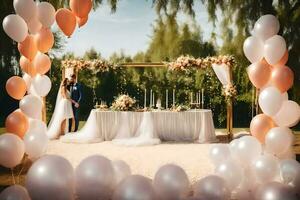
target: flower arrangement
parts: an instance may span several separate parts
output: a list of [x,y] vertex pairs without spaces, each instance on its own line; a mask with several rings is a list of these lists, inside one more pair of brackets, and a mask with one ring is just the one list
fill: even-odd
[[88,61],[84,60],[63,60],[62,63],[62,68],[74,68],[78,70],[87,69],[92,70],[94,73],[103,72],[109,71],[112,68],[114,68],[114,66],[106,61],[104,60],[99,59],[95,59],[95,60]]
[[186,111],[190,109],[191,108],[185,105],[175,105],[177,106],[173,106],[171,109],[171,111],[178,112]]
[[136,100],[135,100],[128,95],[121,95],[116,98],[116,99],[113,103],[111,107],[112,110],[117,111],[131,111],[135,110],[135,106]]
[[223,87],[223,95],[227,98],[234,98],[237,94],[236,86],[235,86],[232,84],[228,84],[224,86]]
[[211,66],[213,64],[221,64],[223,63],[232,68],[235,63],[235,60],[233,56],[229,55],[221,55],[219,56],[209,57],[203,58],[199,58],[195,59],[194,57],[190,56],[181,56],[177,58],[174,62],[166,63],[166,64],[170,71],[185,71],[185,72],[191,69],[192,68],[202,68],[204,69]]

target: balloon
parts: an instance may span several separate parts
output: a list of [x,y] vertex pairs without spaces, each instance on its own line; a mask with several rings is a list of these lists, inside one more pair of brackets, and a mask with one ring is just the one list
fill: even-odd
[[296,155],[293,149],[293,147],[290,147],[289,149],[284,152],[277,155],[275,155],[278,159],[282,160],[287,159],[296,159]]
[[130,166],[123,161],[119,160],[115,160],[117,161],[113,161],[112,164],[114,171],[115,177],[114,175],[115,181],[114,181],[115,183],[115,187],[118,184],[124,179],[128,176],[131,175],[131,171]]
[[0,165],[1,165],[7,168],[12,168],[20,164],[23,158],[24,152],[24,144],[22,140],[17,136],[13,134],[7,133],[0,135]]
[[239,160],[241,165],[246,166],[250,165],[254,160],[256,158],[262,153],[262,147],[258,140],[254,137],[250,136],[242,136],[244,137],[240,138],[237,144],[237,147],[233,150],[235,151],[234,154],[238,160]]
[[31,200],[31,199],[27,191],[23,186],[19,185],[13,185],[2,191],[2,193],[0,195],[0,199],[3,200]]
[[28,22],[27,23],[27,24],[29,31],[31,34],[35,34],[39,32],[42,27],[42,25],[39,21],[37,17],[37,16],[33,18]]
[[292,188],[288,186],[278,182],[269,182],[259,187],[255,193],[255,200],[297,200],[296,194],[292,193]]
[[275,67],[279,67],[283,66],[287,63],[289,55],[288,54],[288,50],[286,50],[285,54],[283,56],[279,61],[280,62],[278,62],[273,66]]
[[38,119],[29,119],[29,126],[28,130],[26,134],[30,132],[38,132],[43,133],[47,132],[47,127],[45,123],[45,122],[42,121]]
[[276,155],[284,152],[288,150],[288,148],[292,146],[294,140],[294,136],[292,132],[289,128],[285,127],[276,127],[274,128],[273,128],[267,133],[265,142],[266,148],[269,152],[271,152]]
[[154,188],[160,199],[169,200],[182,199],[188,196],[189,192],[189,184],[190,186],[189,180],[186,173],[185,172],[182,168],[176,165],[172,164],[168,164],[159,168],[159,169],[156,173],[153,182]]
[[254,63],[253,63],[247,68],[247,72],[250,80],[253,85],[257,88],[261,88],[265,86],[268,82],[271,75],[271,66],[263,59],[264,60]]
[[265,154],[260,156],[255,160],[252,168],[253,168],[254,173],[257,180],[262,183],[271,181],[275,179],[277,174],[278,174],[279,168],[278,160],[274,156],[269,154]]
[[28,35],[24,41],[20,43],[18,43],[18,49],[20,53],[28,59],[31,60],[33,60],[37,53],[38,52],[37,45],[35,41],[33,36],[32,35]]
[[17,42],[23,42],[26,38],[28,34],[28,28],[26,23],[24,20],[24,19],[17,15],[11,14],[4,18],[2,25],[5,32],[9,37]]
[[286,43],[283,37],[278,35],[276,35],[266,40],[264,46],[264,56],[266,60],[269,64],[273,65],[279,62],[280,60],[284,55],[286,51]]
[[81,162],[78,166],[75,171],[76,181],[76,194],[78,197],[78,199],[99,199],[103,200],[107,199],[111,199],[112,194],[113,190],[114,178],[114,172],[113,167],[110,160],[102,156],[98,155],[93,155],[95,156],[90,156],[81,161]]
[[34,95],[30,94],[28,95],[27,95],[19,102],[19,106],[22,112],[28,116],[28,117],[36,119],[39,119],[40,114],[42,111],[43,104],[40,98]]
[[44,27],[48,28],[51,27],[55,20],[55,9],[50,3],[46,2],[42,2],[37,5],[38,11],[38,19]]
[[28,125],[29,126],[27,117],[19,110],[15,110],[17,111],[12,112],[6,119],[5,123],[6,131],[10,133],[11,133],[18,135],[22,139],[28,129]]
[[6,83],[6,90],[9,95],[13,98],[19,100],[23,98],[23,97],[26,93],[26,84],[24,80],[20,77],[16,76],[12,76],[14,77],[9,78]]
[[277,114],[273,117],[273,119],[278,126],[283,126],[290,127],[294,126],[299,123],[300,117],[300,107],[296,102],[288,100],[289,101],[284,101],[281,108]]
[[228,159],[230,156],[230,151],[228,145],[224,144],[214,144],[210,150],[210,160],[215,164],[213,165],[217,165]]
[[22,71],[26,73],[32,77],[36,76],[37,73],[36,70],[33,65],[33,62],[32,62],[25,57],[23,56],[21,56],[20,60],[20,64]]
[[282,101],[283,101],[281,93],[277,88],[273,87],[269,87],[264,89],[263,89],[259,96],[259,100],[258,100],[261,110],[262,108],[263,113],[269,116],[274,116],[280,109],[282,105]]
[[263,51],[264,47],[264,45],[262,41],[258,38],[253,36],[250,36],[244,41],[243,48],[244,53],[248,60],[252,63],[258,62],[262,60],[264,55]]
[[46,53],[53,47],[54,43],[54,38],[53,34],[49,28],[42,28],[35,36],[35,38],[37,45],[38,50],[43,53]]
[[232,159],[230,159],[220,164],[215,170],[216,175],[220,176],[221,177],[225,180],[229,188],[232,190],[236,188],[240,185],[241,181],[243,178],[243,172],[242,168],[238,165],[236,161]]
[[76,20],[79,27],[80,28],[86,24],[88,20],[88,16],[87,16],[83,18],[76,17]]
[[142,200],[140,199],[147,200],[156,200],[158,199],[156,195],[150,179],[147,178],[139,175],[131,175],[126,178],[118,185],[113,194],[112,200]]
[[26,84],[26,90],[29,91],[31,84],[32,79],[31,79],[30,75],[29,75],[26,73],[24,73],[23,77],[22,77]]
[[[59,27],[63,32],[66,36],[70,37],[73,33],[76,27],[76,16],[69,10],[65,8],[62,8],[58,10],[56,14],[56,21]],[[89,1],[91,0],[87,0]]]
[[35,162],[33,164],[30,168],[26,176],[25,182],[25,186],[27,189],[32,199],[55,200],[74,200],[74,194],[75,190],[74,185],[74,171],[72,165],[64,158],[60,156],[54,155],[45,155],[39,159]]
[[264,41],[269,38],[275,35],[279,32],[280,26],[278,19],[274,16],[269,14],[268,15],[264,15],[259,18],[256,22],[254,26],[254,35]]
[[32,0],[14,0],[13,3],[14,8],[17,14],[23,18],[27,22],[33,19],[37,14],[37,8],[35,2]]
[[38,53],[33,62],[34,68],[36,69],[37,73],[41,74],[41,75],[46,73],[50,70],[51,66],[51,61],[49,57],[45,54],[41,53]]
[[92,8],[92,1],[90,0],[70,0],[70,4],[69,4],[71,9],[76,16],[82,18],[86,17],[86,15],[87,17]]
[[42,156],[46,151],[47,150],[48,138],[45,130],[43,131],[39,131],[37,128],[27,132],[24,138],[25,150],[26,154],[28,155],[29,159],[34,160]]
[[288,100],[289,98],[288,94],[289,93],[285,92],[283,93],[282,94],[283,102]]
[[294,79],[294,74],[292,70],[288,67],[284,66],[280,67],[275,67],[272,71],[271,75],[271,79],[270,79],[273,85],[278,88],[281,92],[285,92],[292,87]]
[[32,85],[34,89],[34,90],[38,95],[43,97],[47,96],[47,95],[49,92],[51,88],[51,81],[48,76],[44,75],[37,75],[33,80]]
[[285,184],[288,184],[294,181],[296,177],[300,175],[300,163],[293,159],[288,159],[286,160],[282,160],[280,163],[280,174],[282,179]]
[[230,191],[224,179],[218,176],[212,175],[203,178],[196,183],[194,187],[194,196],[197,198],[202,198],[206,200],[210,199],[217,200],[229,200],[230,198]]
[[265,137],[268,132],[271,128],[275,127],[275,125],[272,119],[268,116],[264,114],[258,114],[260,115],[256,115],[251,121],[250,126],[250,131],[251,135],[255,137],[256,137],[263,145],[265,141]]

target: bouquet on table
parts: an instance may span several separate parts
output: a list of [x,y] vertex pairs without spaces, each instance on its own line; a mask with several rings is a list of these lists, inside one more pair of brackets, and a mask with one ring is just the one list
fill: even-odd
[[172,107],[171,110],[171,111],[175,112],[179,112],[186,111],[190,109],[189,106],[183,105],[176,105]]
[[134,111],[136,109],[135,106],[136,100],[127,95],[121,95],[116,98],[116,99],[113,103],[111,107],[112,110],[117,111]]

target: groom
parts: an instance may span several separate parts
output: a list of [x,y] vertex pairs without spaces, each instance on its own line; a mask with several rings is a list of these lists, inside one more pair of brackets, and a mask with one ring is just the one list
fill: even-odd
[[[69,86],[68,90],[69,88],[71,99],[73,100],[72,107],[74,116],[75,126],[74,132],[76,132],[78,131],[79,119],[79,112],[80,102],[82,98],[82,91],[81,86],[77,81],[76,76],[74,73],[71,77]],[[69,121],[69,132],[73,132],[72,131],[73,120],[71,118]]]

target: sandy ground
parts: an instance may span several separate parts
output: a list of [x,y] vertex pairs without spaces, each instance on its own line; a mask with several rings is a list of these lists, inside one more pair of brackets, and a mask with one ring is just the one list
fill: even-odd
[[213,166],[208,157],[209,148],[213,144],[169,143],[165,143],[155,146],[133,147],[128,147],[118,146],[109,141],[95,144],[71,144],[63,143],[57,140],[49,143],[47,154],[57,154],[62,156],[69,160],[75,168],[84,158],[85,158],[91,155],[99,154],[105,156],[111,160],[123,160],[128,163],[131,168],[133,174],[140,174],[148,177],[153,178],[159,167],[165,164],[170,163],[176,164],[182,167],[188,175],[191,182],[193,183],[203,177],[213,172]]

